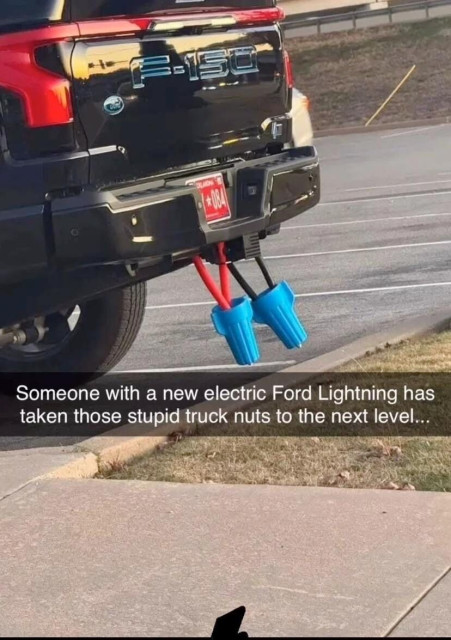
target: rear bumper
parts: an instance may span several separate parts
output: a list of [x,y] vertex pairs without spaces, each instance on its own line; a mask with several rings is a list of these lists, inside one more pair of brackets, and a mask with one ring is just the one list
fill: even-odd
[[[276,155],[238,164],[222,169],[233,217],[226,221],[208,224],[203,211],[201,198],[195,187],[186,185],[187,177],[136,185],[107,191],[85,191],[79,196],[51,200],[42,207],[17,211],[0,212],[0,239],[4,250],[0,253],[0,283],[6,283],[45,273],[50,266],[65,269],[98,265],[126,263],[133,264],[169,256],[175,259],[218,242],[258,233],[262,238],[268,230],[314,206],[319,201],[320,193],[319,163],[314,147],[300,147]],[[217,169],[206,173],[218,173]]]
[[80,197],[62,200],[52,205],[52,221],[57,264],[64,266],[70,266],[124,262],[137,262],[157,257],[178,254],[250,234],[261,233],[303,212],[318,203],[320,194],[319,164],[315,149],[311,147],[302,147],[269,157],[239,164],[222,170],[232,211],[232,217],[226,221],[208,224],[204,215],[201,198],[195,187],[185,185],[187,178],[175,179],[162,184],[143,184],[123,189],[84,194]]

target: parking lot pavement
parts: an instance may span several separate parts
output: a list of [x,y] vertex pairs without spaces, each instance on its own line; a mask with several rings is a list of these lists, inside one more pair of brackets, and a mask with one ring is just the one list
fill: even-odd
[[0,636],[173,636],[209,637],[216,618],[243,604],[247,609],[243,628],[252,637],[313,637],[384,636],[409,623],[409,610],[414,631],[423,619],[414,626],[416,606],[430,612],[441,603],[440,623],[429,625],[427,636],[440,629],[447,638],[451,630],[451,617],[445,596],[450,591],[444,577],[451,563],[449,532],[451,525],[451,503],[446,495],[433,493],[262,486],[186,485],[109,480],[56,480],[29,486],[0,503],[0,564],[2,568]]
[[[450,124],[433,127],[321,138],[317,143],[322,165],[322,203],[316,208],[285,224],[279,234],[264,241],[261,246],[275,278],[288,280],[298,296],[298,309],[310,334],[310,340],[301,351],[286,351],[266,328],[257,329],[263,351],[260,368],[273,371],[324,353],[366,334],[384,329],[398,321],[448,308],[451,289],[451,170]],[[212,302],[192,267],[150,282],[147,314],[138,340],[130,353],[117,369],[126,371],[163,369],[196,371],[235,366],[223,339],[215,334],[209,318]],[[264,285],[253,263],[245,263],[241,269],[257,287]]]

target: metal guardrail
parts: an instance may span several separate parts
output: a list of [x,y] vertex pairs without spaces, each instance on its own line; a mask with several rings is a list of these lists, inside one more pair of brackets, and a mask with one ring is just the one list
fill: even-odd
[[393,23],[393,15],[413,11],[425,10],[425,19],[430,19],[430,9],[435,7],[446,6],[451,6],[451,0],[417,0],[406,4],[390,6],[381,9],[365,10],[360,9],[352,10],[352,9],[345,13],[307,17],[301,17],[302,14],[287,16],[283,23],[283,26],[285,30],[315,26],[318,34],[322,33],[321,28],[324,25],[342,22],[352,22],[352,29],[358,29],[358,20],[364,18],[372,18],[378,16],[387,16],[389,24]]

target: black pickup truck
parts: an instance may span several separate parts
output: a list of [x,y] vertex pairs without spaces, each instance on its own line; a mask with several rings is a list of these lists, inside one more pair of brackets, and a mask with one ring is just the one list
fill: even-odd
[[195,255],[211,259],[211,248],[223,242],[234,261],[258,253],[261,240],[278,231],[280,224],[314,206],[319,200],[319,164],[314,147],[294,147],[291,122],[292,73],[279,22],[284,15],[273,0],[0,0],[0,372],[100,372],[113,368],[133,344],[145,313],[146,281],[189,265]]

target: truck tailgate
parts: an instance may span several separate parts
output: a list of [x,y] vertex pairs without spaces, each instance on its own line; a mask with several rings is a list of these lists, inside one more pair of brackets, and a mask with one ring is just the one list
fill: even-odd
[[[149,18],[149,27],[143,28],[143,20],[137,20],[133,34],[130,21],[120,20],[101,21],[80,23],[81,37],[76,43],[72,57],[73,86],[79,120],[86,136],[89,150],[104,149],[113,145],[119,148],[133,176],[211,159],[218,159],[263,148],[273,140],[274,131],[267,130],[271,118],[285,115],[290,109],[291,94],[286,79],[280,27],[276,23],[240,24],[228,11],[219,14],[196,14],[186,18]],[[278,129],[279,142],[283,142],[290,133],[283,128]],[[123,23],[127,24],[128,32],[122,33]],[[119,32],[113,33],[115,21]]]

